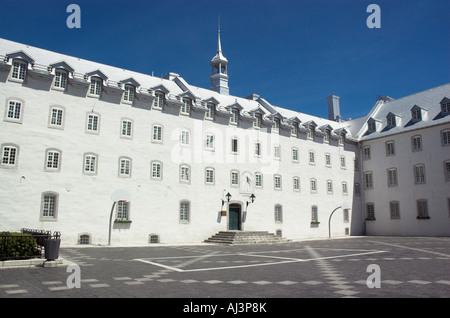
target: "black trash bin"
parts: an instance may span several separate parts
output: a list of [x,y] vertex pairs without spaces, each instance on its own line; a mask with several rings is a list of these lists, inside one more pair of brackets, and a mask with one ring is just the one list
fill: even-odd
[[60,245],[61,240],[58,238],[49,238],[44,240],[44,248],[45,252],[44,252],[46,260],[48,261],[52,261],[58,259],[59,255],[59,251]]

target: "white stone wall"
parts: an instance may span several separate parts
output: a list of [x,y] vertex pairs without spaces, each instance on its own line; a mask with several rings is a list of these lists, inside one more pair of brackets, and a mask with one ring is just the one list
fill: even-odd
[[[371,160],[362,160],[362,172],[372,171],[374,185],[373,189],[364,191],[365,203],[372,202],[375,207],[375,220],[365,222],[368,235],[403,235],[446,236],[450,235],[450,213],[448,203],[450,195],[450,182],[446,180],[444,162],[450,159],[450,146],[443,146],[441,135],[442,130],[450,128],[450,123],[443,124],[397,134],[382,138],[364,141],[361,147],[370,146],[371,152]],[[427,199],[430,219],[417,219],[417,203],[418,199]],[[425,184],[416,184],[414,176],[414,168],[415,164],[425,164]],[[397,168],[398,185],[394,187],[388,187],[387,172],[388,168]],[[400,219],[391,219],[389,201],[399,201],[400,211]],[[421,135],[422,139],[423,151],[413,151],[411,137]],[[395,155],[386,156],[385,142],[393,140],[395,144]]]
[[[0,73],[0,114],[5,114],[8,98],[20,98],[23,102],[23,119],[20,124],[2,120],[0,126],[0,143],[13,143],[20,147],[17,165],[14,169],[0,168],[0,185],[2,230],[19,230],[23,228],[35,228],[62,232],[63,244],[76,244],[80,234],[90,234],[92,244],[106,244],[108,239],[108,224],[112,203],[110,196],[115,189],[125,189],[131,194],[130,211],[131,224],[114,224],[112,232],[112,245],[148,244],[148,234],[159,234],[161,243],[180,242],[201,242],[218,231],[228,229],[228,217],[219,217],[224,196],[228,192],[233,195],[230,203],[241,203],[244,211],[249,196],[240,194],[240,189],[230,187],[230,170],[235,169],[241,172],[263,172],[263,188],[253,190],[257,200],[248,206],[243,230],[266,230],[273,232],[280,230],[286,238],[328,237],[328,217],[332,210],[346,201],[353,205],[348,224],[343,221],[342,211],[336,211],[332,221],[332,236],[344,236],[347,227],[351,234],[361,234],[361,215],[359,197],[353,197],[355,143],[346,143],[344,147],[337,145],[337,139],[324,144],[321,136],[315,136],[315,141],[307,140],[304,132],[297,138],[290,137],[290,131],[282,129],[280,134],[253,130],[250,122],[243,121],[236,127],[228,124],[228,118],[218,116],[214,122],[203,120],[203,113],[192,112],[190,116],[179,115],[179,108],[165,106],[163,111],[151,109],[149,101],[136,100],[132,106],[121,102],[121,96],[103,93],[100,99],[87,97],[86,90],[70,86],[63,92],[51,88],[51,82],[27,77],[23,84],[9,81],[7,72]],[[58,194],[58,211],[55,221],[42,221],[40,217],[42,192],[51,191]],[[44,169],[46,148],[56,148],[62,151],[60,172],[49,172]],[[50,105],[62,105],[65,110],[63,129],[48,128]],[[93,176],[83,174],[83,155],[89,151],[98,155],[98,173]],[[93,111],[101,115],[99,135],[86,132],[86,114]],[[132,173],[130,178],[118,177],[120,155],[132,158]],[[163,178],[159,181],[150,179],[150,164],[153,159],[163,162]],[[179,222],[179,200],[188,200],[190,204],[190,223]],[[121,118],[133,120],[133,135],[131,139],[120,137]],[[191,180],[189,184],[180,183],[179,169],[180,162],[191,166]],[[151,141],[153,123],[163,125],[163,144],[155,143]],[[179,147],[179,135],[181,127],[191,131],[191,147]],[[215,152],[204,151],[204,136],[207,131],[215,133]],[[205,167],[215,168],[215,185],[205,185]],[[317,205],[320,225],[311,227],[311,205]],[[254,137],[262,142],[262,158],[253,158]],[[273,207],[281,203],[283,211],[283,223],[275,222]],[[235,136],[239,137],[239,154],[230,154],[231,138]],[[274,190],[273,173],[282,175],[282,191]],[[277,142],[281,147],[281,160],[273,160],[273,146]],[[299,163],[293,163],[291,157],[292,146],[299,148]],[[318,187],[317,193],[310,193],[309,178],[316,178]],[[299,193],[293,190],[293,176],[299,176],[301,185]],[[308,150],[315,150],[316,165],[308,164]],[[325,167],[325,153],[331,153],[332,167]],[[333,194],[327,194],[326,180],[333,180]],[[343,196],[340,184],[347,181],[348,194]],[[340,169],[340,155],[345,156],[346,168]]]

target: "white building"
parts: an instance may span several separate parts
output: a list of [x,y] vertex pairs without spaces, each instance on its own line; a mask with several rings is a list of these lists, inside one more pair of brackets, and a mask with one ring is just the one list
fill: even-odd
[[381,97],[366,117],[363,118],[364,123],[360,128],[355,124],[355,131],[351,130],[360,141],[361,162],[360,166],[362,195],[364,196],[362,208],[365,214],[366,234],[371,235],[420,235],[427,236],[450,235],[450,85],[448,84],[395,100],[389,97]]
[[[338,96],[329,96],[329,119],[319,118],[272,105],[255,93],[245,98],[230,95],[227,72],[228,62],[222,53],[219,34],[217,54],[212,60],[211,90],[190,85],[178,74],[172,73],[160,78],[84,60],[6,40],[0,38],[0,105],[4,120],[0,122],[0,140],[2,159],[0,167],[0,204],[1,230],[17,231],[21,228],[34,228],[62,232],[64,244],[108,244],[110,210],[114,213],[111,240],[112,245],[147,244],[153,242],[201,242],[220,230],[265,230],[291,239],[329,237],[328,220],[331,212],[345,203],[351,205],[351,210],[338,209],[331,220],[331,236],[364,235],[364,223],[369,234],[449,235],[449,153],[448,149],[449,109],[450,84],[394,101],[380,100],[366,118],[345,122],[340,120]],[[411,194],[406,175],[421,164],[426,166],[426,184],[413,185],[416,190]],[[402,153],[405,138],[411,146],[411,138],[419,133],[423,137],[422,153]],[[415,104],[423,109],[421,122],[404,127],[408,120],[404,106],[410,111]],[[388,110],[403,119],[397,128],[386,131],[382,116]],[[426,199],[428,220],[417,220],[408,205],[415,200],[423,212],[422,199]],[[380,179],[391,168],[398,168],[398,185],[394,190]],[[131,196],[130,201],[113,203],[111,196],[118,189],[126,190]],[[393,201],[400,203],[400,220],[391,218],[386,203]],[[386,156],[382,149],[388,140],[395,140],[396,156]],[[367,135],[366,122],[381,122],[376,132]],[[365,146],[371,146],[371,160],[360,160]],[[363,184],[368,172],[372,172],[373,185],[366,190]],[[374,215],[369,204],[375,207],[375,221],[364,221]],[[435,119],[439,107],[445,107]]]

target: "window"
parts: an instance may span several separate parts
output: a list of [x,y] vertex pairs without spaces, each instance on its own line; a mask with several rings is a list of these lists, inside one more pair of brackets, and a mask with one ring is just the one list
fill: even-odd
[[449,146],[450,144],[450,129],[442,131],[442,144],[445,146]]
[[344,195],[348,195],[348,191],[347,182],[342,182],[342,194]]
[[231,152],[235,154],[239,153],[238,152],[238,139],[236,138],[232,138],[231,143]]
[[125,89],[123,97],[123,101],[131,103],[133,102],[135,93],[135,88],[133,85],[127,84],[125,85]]
[[80,245],[87,245],[91,244],[90,241],[90,235],[88,234],[82,234],[79,236],[78,243]]
[[255,119],[253,123],[253,128],[255,128],[259,129],[261,126],[261,115],[259,114],[254,114],[254,117]]
[[368,126],[368,132],[374,132],[376,129],[376,124],[374,120],[370,120],[370,122],[369,120],[367,124]]
[[340,134],[339,136],[339,140],[338,144],[341,146],[345,145],[344,144],[344,137],[345,139],[344,134]]
[[66,88],[67,80],[67,71],[63,70],[55,70],[55,74],[53,86],[54,86],[54,88],[64,89]]
[[263,177],[261,173],[255,173],[255,187],[260,188],[264,187],[263,186]]
[[231,186],[234,187],[238,187],[239,185],[239,172],[234,170],[232,171],[231,172]]
[[103,81],[99,78],[93,77],[91,77],[91,81],[89,89],[89,95],[92,96],[99,97],[100,95]]
[[373,187],[373,177],[372,172],[365,172],[364,175],[365,189],[372,189]]
[[87,130],[88,132],[97,133],[99,132],[99,127],[100,117],[98,114],[92,113],[88,113],[87,118]]
[[448,160],[444,162],[444,169],[445,179],[446,181],[450,181],[450,160]]
[[63,127],[64,119],[64,109],[60,107],[51,107],[50,110],[50,116],[49,123],[49,127],[56,128],[61,128]]
[[386,155],[386,156],[390,156],[395,154],[395,152],[394,141],[388,141],[385,143]]
[[46,220],[56,220],[57,215],[58,199],[58,194],[53,192],[46,192],[42,194],[41,201],[41,213],[40,217],[41,221]]
[[316,193],[317,191],[317,183],[316,179],[312,178],[311,180],[310,178],[310,192],[312,193]]
[[282,207],[281,205],[275,205],[274,211],[274,215],[275,223],[281,223],[283,222]]
[[308,139],[312,140],[314,136],[314,128],[312,127],[308,127],[307,130],[308,128],[307,133],[307,139]]
[[425,165],[423,164],[418,164],[414,166],[414,173],[415,183],[418,184],[424,184],[425,182]]
[[182,130],[181,133],[181,145],[190,145],[190,132],[187,130]]
[[4,167],[8,168],[12,168],[17,166],[18,151],[18,147],[14,145],[10,145],[6,144],[7,145],[2,145],[2,159],[1,166]]
[[259,142],[255,142],[255,156],[259,157],[260,155],[261,157],[261,143]]
[[300,191],[300,181],[299,177],[293,177],[293,190],[296,191]]
[[311,209],[311,223],[315,223],[315,224],[319,223],[318,218],[318,207],[316,206],[312,206]]
[[210,120],[214,119],[214,111],[215,105],[211,103],[207,103],[207,110],[205,114],[205,119],[209,119]]
[[13,60],[12,70],[11,77],[14,79],[23,81],[25,78],[27,63],[23,61],[17,60]]
[[236,124],[236,125],[238,124],[239,112],[237,109],[232,109],[231,112],[230,123],[232,124]]
[[421,121],[422,119],[421,109],[417,107],[412,110],[411,111],[412,120],[415,121]]
[[48,171],[60,171],[61,153],[61,151],[54,149],[49,149],[46,151],[45,162],[45,170]]
[[131,138],[132,136],[132,121],[128,119],[122,119],[121,132],[121,136],[124,137]]
[[421,135],[416,135],[411,138],[412,147],[412,151],[421,151],[422,149],[422,140]]
[[281,175],[274,175],[274,189],[277,190],[281,190],[282,186],[281,181]]
[[389,201],[390,211],[390,218],[393,219],[400,219],[400,213],[399,202],[397,201],[391,201],[390,203]]
[[448,102],[442,102],[441,107],[441,112],[445,114],[446,114],[450,113],[450,102],[446,101]]
[[121,221],[128,221],[129,219],[129,202],[123,201],[118,201],[117,204],[117,211],[116,209],[117,215],[116,220]]
[[387,121],[387,126],[390,127],[395,127],[396,125],[396,120],[395,115],[391,115],[389,116],[388,114]]
[[325,130],[323,138],[323,142],[325,143],[329,143],[330,137],[330,132],[329,130]]
[[313,164],[315,164],[315,155],[314,151],[309,151],[309,164],[315,165]]
[[151,164],[151,178],[157,180],[161,180],[162,178],[162,163],[158,161],[152,161]]
[[182,223],[189,223],[190,221],[190,202],[188,201],[180,201],[179,217],[179,221]]
[[131,175],[131,159],[129,158],[128,158],[123,157],[119,158],[119,176],[124,177],[130,177]]
[[275,145],[274,148],[274,158],[277,159],[281,159],[281,150],[280,145]]
[[22,102],[15,100],[9,100],[8,103],[6,115],[5,119],[6,121],[17,122],[22,122],[22,113],[23,111],[22,106]]
[[366,160],[371,159],[371,155],[370,146],[366,146],[364,147],[363,148],[363,159]]
[[155,98],[153,102],[153,108],[158,109],[162,109],[164,102],[165,96],[163,92],[157,91],[155,93]]
[[180,113],[185,115],[189,115],[190,111],[190,108],[192,104],[192,100],[189,98],[183,98],[183,104],[182,104]]
[[277,118],[276,117],[273,121],[273,125],[272,127],[274,132],[279,132],[280,122],[281,121]]
[[397,169],[395,168],[391,168],[387,170],[387,173],[388,187],[394,187],[398,186]]
[[426,199],[420,199],[416,201],[417,203],[417,219],[429,219],[430,217],[429,218],[428,204]]
[[327,193],[329,194],[333,194],[333,185],[331,180],[327,180]]
[[190,167],[186,165],[181,165],[180,168],[180,182],[185,183],[190,183]]
[[158,125],[153,125],[152,141],[155,142],[162,143],[162,126]]
[[[343,221],[344,223],[348,223],[350,219],[349,214],[349,209],[344,209],[343,212]],[[345,234],[347,235],[349,234],[348,229],[347,227],[345,230]]]
[[214,185],[214,169],[212,168],[206,168],[205,171],[205,183],[208,185]]
[[375,220],[375,214],[374,203],[366,203],[366,220]]
[[345,157],[344,156],[340,156],[340,167],[343,169],[347,168],[346,167]]
[[84,156],[84,160],[83,173],[93,175],[97,173],[97,155],[93,154],[85,154]]
[[213,151],[215,148],[214,135],[212,134],[206,134],[205,141],[205,149]]
[[326,153],[325,156],[325,161],[326,167],[331,167],[331,155],[328,153]]
[[151,244],[155,244],[160,242],[159,235],[155,234],[150,234],[149,237],[149,243]]
[[298,131],[298,124],[294,122],[291,127],[291,136],[296,137],[297,137]]
[[295,162],[299,162],[298,149],[299,148],[292,148],[292,161]]

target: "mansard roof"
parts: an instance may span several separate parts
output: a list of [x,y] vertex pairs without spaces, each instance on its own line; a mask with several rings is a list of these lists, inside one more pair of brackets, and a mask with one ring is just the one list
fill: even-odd
[[252,99],[222,94],[211,90],[191,85],[178,74],[172,73],[166,78],[156,77],[103,64],[75,57],[53,52],[7,40],[0,39],[0,55],[10,52],[8,57],[21,57],[26,59],[31,62],[35,61],[41,65],[55,65],[55,61],[62,61],[75,72],[82,77],[97,75],[106,81],[105,89],[116,88],[116,93],[121,93],[121,89],[117,89],[119,83],[133,83],[136,87],[138,91],[145,91],[149,89],[155,90],[160,87],[170,100],[185,95],[189,95],[194,98],[196,102],[212,101],[216,106],[217,114],[229,115],[229,111],[225,108],[234,105],[238,105],[242,114],[250,118],[250,114],[256,112],[261,113],[264,121],[269,123],[273,117],[280,117],[282,125],[295,121],[303,123],[312,121],[318,126],[328,124],[333,130],[347,125],[345,122],[341,123],[310,115],[273,105],[263,98],[255,95]]

